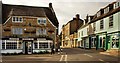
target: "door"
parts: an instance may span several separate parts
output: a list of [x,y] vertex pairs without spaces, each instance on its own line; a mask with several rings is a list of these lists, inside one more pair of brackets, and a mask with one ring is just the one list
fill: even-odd
[[29,41],[28,43],[28,47],[27,50],[28,54],[32,54],[32,42]]
[[33,47],[32,44],[33,41],[24,41],[23,44],[24,44],[23,49],[23,53],[26,54],[32,54]]

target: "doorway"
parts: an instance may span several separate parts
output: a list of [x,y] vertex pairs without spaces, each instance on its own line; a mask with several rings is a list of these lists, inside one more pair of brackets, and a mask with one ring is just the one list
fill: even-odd
[[24,54],[32,54],[33,48],[33,44],[32,46],[33,41],[28,40],[30,41],[26,40],[22,43],[24,44],[23,51]]

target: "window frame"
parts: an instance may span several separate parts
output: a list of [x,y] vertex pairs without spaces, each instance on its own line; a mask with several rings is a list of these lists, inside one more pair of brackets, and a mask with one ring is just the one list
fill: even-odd
[[22,23],[23,21],[23,17],[15,16],[12,17],[12,22],[17,23]]
[[[37,18],[37,22],[39,25],[42,24],[46,25],[47,19],[44,17],[40,17],[42,18]],[[38,22],[39,21],[41,22]]]
[[[15,27],[13,28],[12,29],[12,34],[22,35],[23,33],[23,28]],[[21,28],[22,32],[20,33],[19,33]],[[19,30],[19,31],[18,32],[18,30]],[[16,31],[16,32],[15,33],[15,31]]]
[[113,28],[114,24],[113,20],[114,18],[112,14],[110,17],[109,15],[109,28]]
[[102,18],[100,21],[100,30],[104,29],[104,20]]

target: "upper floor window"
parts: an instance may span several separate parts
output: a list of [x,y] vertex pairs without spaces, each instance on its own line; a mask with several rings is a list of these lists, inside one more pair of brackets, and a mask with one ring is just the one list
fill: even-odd
[[96,31],[96,23],[93,23],[93,31]]
[[12,28],[12,33],[15,34],[23,34],[23,29],[21,28]]
[[21,17],[12,17],[12,22],[23,22],[23,18]]
[[83,32],[82,30],[81,36],[83,36]]
[[97,14],[97,16],[98,18],[101,14],[100,10]]
[[103,29],[104,27],[104,23],[103,19],[101,19],[100,24],[100,29]]
[[38,18],[37,22],[39,23],[37,24],[46,24],[46,18]]
[[104,10],[104,14],[109,12],[109,7],[106,7]]
[[114,5],[114,9],[119,7],[120,6],[120,2],[116,2]]
[[112,14],[109,18],[109,27],[113,27],[113,16]]
[[46,29],[45,28],[42,28],[38,29],[36,34],[39,35],[45,35],[46,33]]

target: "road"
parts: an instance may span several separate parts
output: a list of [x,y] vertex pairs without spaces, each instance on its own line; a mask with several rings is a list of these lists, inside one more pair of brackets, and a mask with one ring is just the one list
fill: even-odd
[[105,55],[101,54],[98,53],[100,52],[90,50],[86,50],[78,48],[64,48],[62,53],[61,54],[57,54],[57,53],[53,55],[47,54],[38,54],[34,55],[36,54],[32,55],[21,55],[7,56],[3,56],[2,58],[2,62],[5,63],[118,63],[118,57]]

